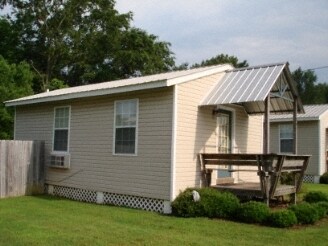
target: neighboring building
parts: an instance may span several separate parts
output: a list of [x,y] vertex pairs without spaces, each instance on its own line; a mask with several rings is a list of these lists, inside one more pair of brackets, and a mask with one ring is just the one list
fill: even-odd
[[[305,114],[301,114],[296,117],[298,118],[297,129],[298,138],[297,145],[297,154],[311,154],[312,156],[306,172],[305,181],[318,183],[320,175],[327,171],[327,164],[328,130],[328,104],[323,105],[304,105]],[[284,114],[280,115],[271,115],[271,151],[278,153],[292,153],[293,138],[292,115],[290,114]]]
[[[46,186],[49,193],[83,201],[114,204],[162,212],[170,212],[170,202],[187,187],[201,187],[203,180],[197,153],[212,152],[261,153],[263,148],[263,113],[269,113],[265,103],[270,96],[271,112],[297,110],[301,112],[303,108],[298,99],[293,104],[293,98],[297,97],[296,87],[291,80],[288,65],[283,63],[234,70],[230,65],[221,65],[174,72],[56,90],[6,102],[6,106],[15,106],[15,140],[44,140],[46,157]],[[248,178],[246,172],[243,176],[233,177],[237,180]],[[227,171],[226,176],[231,176]]]

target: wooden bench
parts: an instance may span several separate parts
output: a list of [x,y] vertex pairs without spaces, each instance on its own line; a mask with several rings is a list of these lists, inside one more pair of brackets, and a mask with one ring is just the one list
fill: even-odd
[[[229,166],[228,172],[252,172],[256,171],[259,178],[259,183],[233,183],[216,185],[212,186],[218,189],[232,192],[238,195],[258,196],[264,199],[269,206],[270,199],[290,194],[294,195],[294,200],[296,203],[296,195],[300,190],[305,171],[309,161],[310,155],[290,155],[268,154],[225,154],[201,153],[199,156],[204,180],[206,186],[211,186],[211,178],[213,170],[220,170],[224,166]],[[280,179],[282,174],[287,172],[293,174],[294,178],[294,184],[290,185],[281,184]]]

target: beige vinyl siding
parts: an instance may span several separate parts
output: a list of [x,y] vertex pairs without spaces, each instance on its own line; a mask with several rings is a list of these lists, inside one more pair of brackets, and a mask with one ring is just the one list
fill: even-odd
[[[308,154],[312,155],[307,169],[305,174],[312,175],[318,175],[319,159],[320,148],[319,145],[319,121],[299,121],[297,125],[298,127],[298,135],[297,150],[297,154]],[[276,153],[280,153],[279,132],[279,125],[288,123],[292,124],[292,122],[287,122],[277,123],[275,122],[270,124],[271,129],[270,132],[270,148],[271,152]]]
[[178,85],[177,86],[177,108],[176,131],[176,152],[175,175],[175,195],[178,195],[180,191],[181,191],[188,187],[199,187],[201,184],[201,177],[200,166],[198,158],[198,153],[207,152],[216,152],[216,118],[212,114],[213,107],[198,107],[199,104],[212,87],[224,74],[220,72],[220,74],[210,76],[200,79]]
[[320,160],[320,164],[318,168],[318,175],[321,175],[327,171],[326,157],[327,147],[327,138],[328,120],[328,114],[327,112],[323,114],[322,114],[320,118]]
[[[235,153],[262,153],[262,133],[263,125],[262,116],[256,116],[248,115],[242,107],[235,107],[235,143],[233,151]],[[254,167],[254,172],[236,172],[232,173],[233,177],[234,177],[236,182],[258,182],[259,178],[257,175],[257,169],[258,168]],[[248,169],[252,169],[251,167]]]
[[[173,91],[171,86],[170,88],[158,89],[93,98],[86,98],[53,105],[34,105],[23,107],[17,107],[16,139],[37,139],[46,141],[47,164],[49,164],[49,156],[52,146],[53,106],[71,105],[70,138],[69,146],[71,158],[70,170],[64,170],[52,168],[48,168],[46,182],[50,184],[121,194],[132,195],[170,200],[171,144],[172,127]],[[114,101],[139,98],[139,115],[137,135],[137,156],[113,155],[113,147]]]

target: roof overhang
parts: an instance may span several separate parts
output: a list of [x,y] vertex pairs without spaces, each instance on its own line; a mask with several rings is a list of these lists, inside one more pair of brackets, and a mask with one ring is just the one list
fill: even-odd
[[128,92],[167,87],[212,75],[225,72],[228,69],[232,69],[231,65],[224,64],[220,65],[199,68],[165,73],[119,80],[87,85],[67,88],[42,93],[17,99],[8,101],[5,102],[6,106],[19,106],[40,103],[60,101],[65,100],[82,98],[115,94]]
[[294,108],[294,100],[297,100],[297,113],[304,113],[304,109],[298,94],[296,84],[293,80],[288,67],[288,63],[279,63],[260,66],[228,70],[225,75],[210,91],[200,104],[200,106],[217,105],[229,105],[233,104],[242,105],[248,114],[263,114],[265,111],[265,101],[270,95],[270,113],[284,113],[293,112]]

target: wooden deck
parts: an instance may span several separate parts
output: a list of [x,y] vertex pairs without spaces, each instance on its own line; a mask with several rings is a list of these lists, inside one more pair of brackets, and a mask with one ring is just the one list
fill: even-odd
[[[256,197],[264,199],[269,206],[270,199],[290,194],[294,195],[294,200],[296,203],[296,193],[300,191],[304,174],[308,164],[310,156],[308,155],[289,155],[267,154],[200,154],[200,160],[205,181],[207,186],[210,186],[219,190],[228,191],[233,193],[239,196]],[[229,170],[233,172],[247,171],[256,171],[259,178],[259,183],[230,183],[211,185],[211,178],[213,170],[219,170],[221,166],[230,166]],[[294,185],[287,185],[281,184],[281,174],[286,172],[294,174]],[[253,169],[257,166],[257,170]]]

